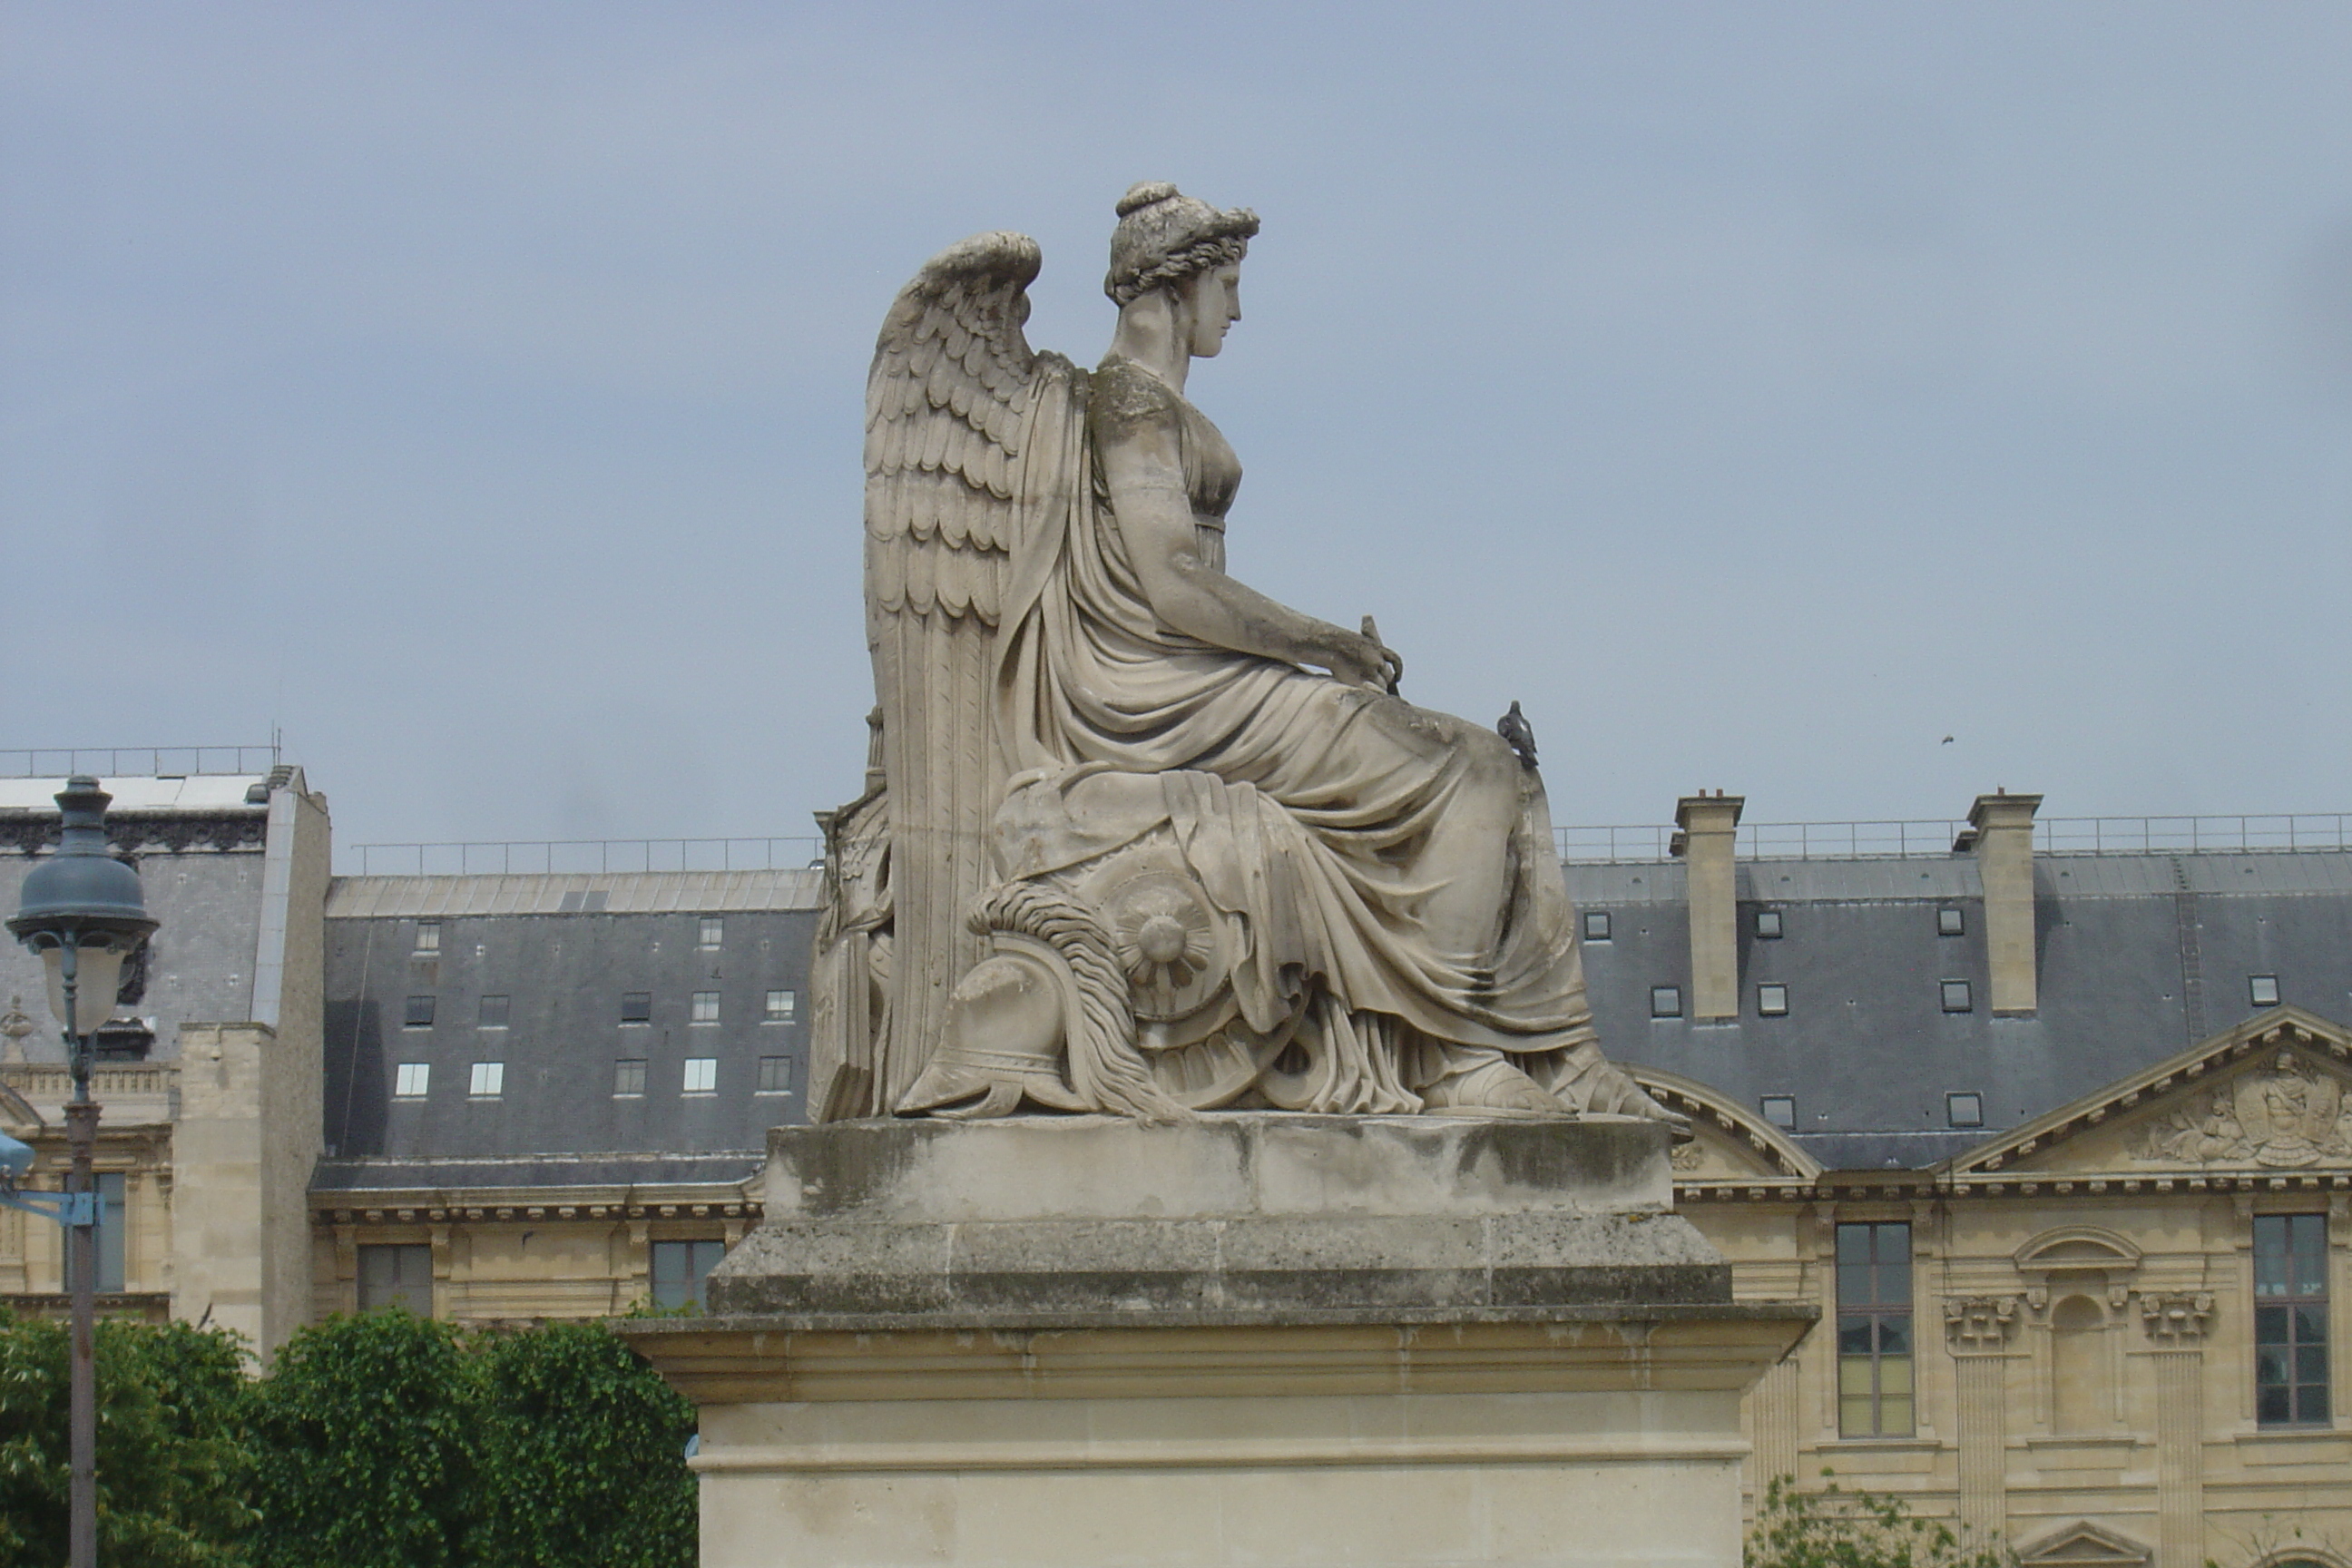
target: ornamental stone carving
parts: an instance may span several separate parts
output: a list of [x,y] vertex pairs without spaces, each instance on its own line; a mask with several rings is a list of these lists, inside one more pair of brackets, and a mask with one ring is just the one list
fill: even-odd
[[1948,1342],[1955,1353],[1996,1352],[2005,1345],[2017,1324],[2017,1297],[2011,1295],[1946,1298],[1944,1308]]
[[2143,1323],[2149,1339],[2160,1344],[2186,1347],[2203,1341],[2215,1301],[2211,1292],[2189,1292],[2143,1293],[2139,1300]]
[[1219,1110],[1551,1119],[1629,1114],[1690,1130],[1602,1055],[1531,736],[1516,708],[1497,731],[1411,705],[1398,694],[1403,664],[1365,616],[1360,633],[1278,603],[1226,574],[1225,537],[1242,468],[1232,446],[1186,395],[1192,362],[1219,353],[1239,311],[1240,268],[1259,220],[1148,182],[1119,201],[1106,289],[1118,313],[1108,353],[1094,371],[1031,348],[1023,331],[1042,257],[1025,236],[983,233],[935,257],[900,293],[883,323],[866,387],[866,624],[877,685],[877,761],[860,800],[826,818],[827,886],[813,990],[819,1115],[997,1118],[1027,1110],[1106,1112],[1152,1124]]
[[2146,1163],[2252,1163],[2273,1168],[2299,1168],[2327,1160],[2352,1160],[2352,1105],[2337,1078],[2313,1070],[2291,1051],[2280,1050],[2269,1068],[2248,1071],[2196,1097],[2190,1104],[2154,1121],[2133,1145],[2132,1157]]

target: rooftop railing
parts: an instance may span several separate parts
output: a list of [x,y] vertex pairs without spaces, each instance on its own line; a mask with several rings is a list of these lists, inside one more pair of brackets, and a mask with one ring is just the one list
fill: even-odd
[[[2035,823],[2035,849],[2040,854],[2089,854],[2343,850],[2352,847],[2352,814],[2281,814],[2277,815],[2049,818]],[[1948,856],[1969,826],[1962,820],[1889,820],[1852,822],[1742,824],[1738,830],[1735,853],[1742,859],[1836,859]],[[1558,850],[1563,860],[1582,863],[1671,859],[1678,830],[1671,825],[1566,826],[1555,829]]]
[[279,763],[279,746],[224,746],[0,750],[0,778],[68,777],[78,773],[107,777],[171,777],[264,774]]
[[341,874],[369,876],[614,874],[801,869],[821,861],[823,841],[814,836],[793,837],[609,840],[432,842],[366,844],[344,847],[343,858],[356,858],[357,867],[340,866]]

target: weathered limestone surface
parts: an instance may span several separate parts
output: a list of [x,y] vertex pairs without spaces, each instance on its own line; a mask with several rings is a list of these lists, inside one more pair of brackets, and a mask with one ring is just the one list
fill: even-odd
[[841,1123],[772,1132],[767,1219],[711,1277],[711,1319],[631,1323],[624,1331],[701,1408],[702,1562],[716,1568],[771,1564],[1683,1563],[1732,1565],[1738,1555],[1741,1395],[1809,1327],[1808,1309],[1733,1302],[1725,1264],[1669,1205],[1668,1128],[1637,1117],[1539,1122],[1243,1115],[1155,1128],[1109,1117]]

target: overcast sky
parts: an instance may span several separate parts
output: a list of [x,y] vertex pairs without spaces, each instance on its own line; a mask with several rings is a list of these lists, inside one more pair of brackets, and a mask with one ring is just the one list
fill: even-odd
[[2045,816],[2352,810],[2352,6],[2330,4],[1287,5],[58,3],[0,0],[0,644],[10,670],[0,747],[285,742],[333,803],[339,841],[794,834],[857,788],[871,690],[859,605],[860,398],[874,332],[896,289],[932,253],[975,229],[1020,228],[1045,247],[1031,341],[1092,363],[1114,320],[1099,287],[1115,198],[1142,177],[1261,213],[1239,328],[1192,388],[1248,467],[1229,539],[1237,577],[1328,620],[1375,613],[1416,700],[1484,720],[1523,702],[1561,823],[1656,822],[1695,787],[1746,793],[1751,821],[1951,816],[1994,785],[2046,792]]

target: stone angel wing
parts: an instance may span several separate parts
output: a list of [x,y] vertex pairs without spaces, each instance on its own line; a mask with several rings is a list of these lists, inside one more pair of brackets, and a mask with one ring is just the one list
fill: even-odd
[[[994,231],[970,237],[935,257],[898,295],[882,326],[868,381],[866,433],[865,564],[868,637],[882,717],[884,763],[889,792],[895,909],[887,1038],[877,1042],[872,1114],[889,1114],[916,1079],[940,1038],[950,989],[982,951],[962,916],[992,882],[985,829],[1004,792],[1004,765],[992,739],[991,687],[994,639],[1018,535],[1041,492],[1067,489],[1026,460],[1040,407],[1058,427],[1069,419],[1071,368],[1060,356],[1033,353],[1023,332],[1041,251],[1029,237]],[[1043,442],[1060,459],[1065,441]]]

